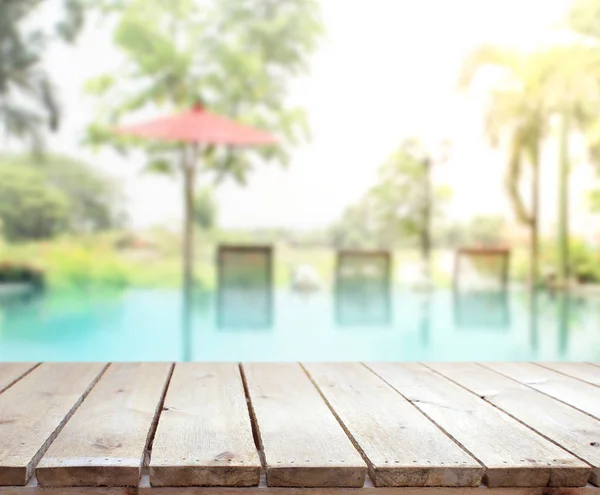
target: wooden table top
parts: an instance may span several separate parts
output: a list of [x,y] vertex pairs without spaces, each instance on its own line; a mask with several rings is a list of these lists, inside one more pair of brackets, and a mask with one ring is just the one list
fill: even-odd
[[292,495],[298,492],[384,495],[412,492],[463,495],[467,492],[515,495],[547,495],[550,491],[567,495],[600,495],[600,364],[584,363],[154,363],[47,363],[0,363],[0,495],[33,494],[97,494],[172,493],[205,495],[280,492]]

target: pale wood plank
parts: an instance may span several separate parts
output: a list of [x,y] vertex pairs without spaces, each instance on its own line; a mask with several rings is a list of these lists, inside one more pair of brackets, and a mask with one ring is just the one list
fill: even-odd
[[330,487],[335,486],[358,487],[363,486],[367,468],[361,457],[309,379],[297,363],[254,363],[242,365],[261,445],[265,458],[267,482],[269,486],[304,487]]
[[374,487],[367,478],[364,487],[359,489],[338,487],[328,488],[302,488],[268,487],[261,481],[261,486],[240,488],[232,487],[151,487],[147,474],[142,476],[139,487],[134,489],[127,487],[84,487],[40,488],[35,482],[35,477],[25,487],[0,487],[0,495],[152,495],[550,495],[600,495],[600,488],[589,485],[577,488],[555,488],[549,491],[547,487],[528,488],[492,488],[484,486],[472,487]]
[[498,409],[454,383],[422,365],[414,363],[399,364],[393,363],[368,364],[372,369],[440,426],[486,467],[485,481],[491,487],[520,486],[585,486],[590,473],[590,466],[545,439]]
[[40,486],[62,487],[67,486],[137,486],[140,478],[143,459],[172,366],[168,363],[115,363],[110,366],[48,450],[35,470]]
[[369,467],[369,475],[376,486],[480,486],[483,474],[483,467],[397,392],[363,365],[358,363],[306,363],[305,368],[363,455]]
[[36,363],[0,363],[0,393],[1,393],[12,385],[21,378],[28,372],[38,364]]
[[600,387],[600,368],[589,363],[558,362],[554,363],[536,363],[539,365],[544,367],[578,379]]
[[544,394],[497,373],[473,363],[444,363],[427,365],[456,382],[522,422],[541,434],[588,463],[592,466],[590,481],[596,485],[600,484],[600,421],[595,419]]
[[255,486],[259,483],[261,472],[261,462],[254,443],[249,413],[239,367],[232,363],[182,363],[176,365],[169,387],[153,444],[152,455],[149,467],[151,485],[159,486]]
[[33,468],[75,409],[81,402],[105,367],[105,364],[95,363],[84,364],[74,363],[70,364],[48,363],[38,367],[0,395],[0,485],[25,485],[33,472]]
[[485,366],[528,386],[566,403],[600,420],[600,389],[592,385],[579,380],[531,363],[481,363]]

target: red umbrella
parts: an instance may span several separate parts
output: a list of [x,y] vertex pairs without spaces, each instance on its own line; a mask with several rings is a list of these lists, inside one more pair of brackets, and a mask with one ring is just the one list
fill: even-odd
[[267,133],[236,122],[224,117],[208,112],[200,104],[196,104],[190,110],[170,116],[159,118],[145,123],[117,128],[116,132],[120,134],[156,140],[186,143],[182,156],[182,169],[184,180],[185,209],[183,253],[184,293],[184,330],[189,329],[193,276],[193,223],[192,218],[194,207],[194,186],[199,144],[212,144],[238,147],[276,144],[276,139]]
[[197,104],[187,111],[172,116],[164,117],[145,123],[118,128],[118,133],[151,139],[202,144],[217,144],[231,146],[264,145],[277,143],[275,138],[269,134],[241,124],[224,117],[206,111],[201,105]]

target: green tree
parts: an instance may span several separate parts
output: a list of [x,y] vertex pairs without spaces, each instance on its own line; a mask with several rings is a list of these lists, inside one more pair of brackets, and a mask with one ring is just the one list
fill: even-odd
[[218,207],[212,188],[206,187],[202,188],[196,193],[195,200],[194,219],[197,226],[203,230],[211,230],[217,225]]
[[0,0],[0,126],[7,135],[29,141],[34,148],[40,149],[43,143],[43,132],[45,128],[56,129],[60,122],[61,113],[56,92],[49,77],[42,67],[42,58],[50,43],[57,40],[73,41],[83,23],[83,7],[79,0],[66,0],[62,2],[64,15],[60,19],[57,24],[48,29],[33,26],[32,20],[45,0]]
[[[503,146],[508,150],[507,189],[517,218],[530,228],[531,242],[530,265],[530,283],[535,287],[538,277],[539,239],[538,231],[539,215],[539,195],[540,149],[545,139],[551,136],[553,119],[557,121],[557,141],[559,165],[558,216],[557,248],[558,256],[558,275],[561,283],[565,283],[569,275],[568,228],[568,193],[571,158],[569,147],[569,137],[575,132],[589,133],[599,125],[595,110],[600,103],[600,51],[597,46],[575,36],[570,32],[558,44],[550,39],[546,44],[534,52],[521,52],[501,47],[485,46],[476,51],[466,60],[460,82],[461,87],[469,86],[482,67],[491,65],[504,69],[505,78],[491,91],[486,119],[487,130],[493,144]],[[523,170],[528,165],[531,169],[531,205],[528,212],[519,188]]]
[[463,223],[454,223],[447,226],[443,233],[443,242],[448,246],[454,248],[464,246],[473,245],[496,246],[503,243],[504,239],[504,231],[506,223],[504,218],[500,216],[477,215],[467,222]]
[[363,196],[360,200],[346,208],[343,212],[340,219],[332,225],[329,231],[329,236],[331,244],[338,249],[344,248],[349,249],[372,249],[380,247],[385,244],[379,223],[376,217],[372,199],[368,194]]
[[440,186],[434,187],[432,179],[432,168],[436,159],[433,152],[417,139],[406,139],[380,169],[378,183],[370,193],[374,203],[375,215],[383,229],[397,239],[408,237],[417,239],[427,276],[431,275],[432,223],[441,216],[443,203],[450,195],[448,188]]
[[[530,229],[530,263],[529,280],[531,287],[535,287],[539,277],[539,201],[540,149],[548,128],[548,113],[542,89],[547,75],[548,65],[541,62],[542,55],[538,53],[529,54],[494,46],[484,46],[471,53],[465,60],[459,82],[459,88],[465,89],[473,84],[476,77],[485,66],[494,66],[503,70],[503,79],[490,93],[485,118],[486,131],[491,142],[495,147],[502,146],[507,150],[506,188],[514,213],[519,221]],[[531,173],[530,194],[530,208],[528,209],[519,189],[525,167],[529,167]]]
[[67,219],[63,226],[65,230],[76,233],[82,233],[106,230],[117,228],[123,225],[125,219],[123,211],[123,197],[120,185],[115,181],[108,178],[85,163],[66,156],[47,154],[41,157],[34,154],[0,156],[0,167],[6,168],[10,167],[24,169],[26,173],[23,178],[35,176],[35,184],[41,184],[50,191],[59,191],[69,204]]
[[61,191],[56,188],[48,186],[40,175],[31,169],[0,165],[0,219],[4,237],[10,241],[40,240],[51,238],[67,229],[69,218],[69,204],[68,199]]
[[597,109],[600,103],[600,44],[573,37],[570,43],[552,47],[551,53],[557,68],[548,79],[548,103],[550,114],[558,119],[557,139],[559,166],[558,189],[558,229],[557,234],[558,282],[562,285],[566,284],[571,274],[572,263],[569,247],[569,194],[570,174],[573,164],[572,150],[569,145],[570,137],[575,133],[588,134],[588,148],[593,151],[596,145],[591,138],[593,130],[597,127],[600,120],[597,115]]
[[[280,146],[265,147],[254,153],[244,150],[210,146],[194,149],[195,157],[185,159],[185,164],[173,158],[181,153],[181,145],[146,144],[149,170],[183,176],[186,211],[184,229],[184,289],[188,300],[192,279],[192,234],[195,183],[198,175],[210,173],[217,183],[229,177],[244,185],[257,162],[256,155],[287,163],[290,146],[308,137],[308,125],[303,110],[290,103],[287,97],[290,81],[307,70],[309,61],[322,30],[318,3],[314,0],[214,0],[210,2],[196,2],[192,0],[89,0],[90,5],[96,5],[115,23],[114,42],[124,57],[124,65],[89,82],[88,89],[102,100],[100,119],[88,129],[90,142],[94,144],[112,144],[123,150],[131,141],[114,138],[111,129],[122,117],[138,110],[165,107],[170,110],[183,109],[201,100],[209,109],[259,128],[275,132],[279,138]],[[194,158],[200,158],[203,166],[199,169]]]

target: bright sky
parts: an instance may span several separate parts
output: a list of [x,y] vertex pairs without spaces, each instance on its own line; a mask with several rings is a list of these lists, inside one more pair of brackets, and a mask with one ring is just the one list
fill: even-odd
[[[481,130],[482,107],[477,99],[458,96],[455,91],[456,73],[466,52],[484,41],[508,43],[524,47],[539,40],[547,29],[560,21],[571,0],[375,0],[363,1],[321,0],[327,35],[313,61],[310,75],[294,82],[291,97],[307,109],[312,129],[312,141],[295,149],[291,167],[282,170],[271,165],[256,172],[245,189],[228,183],[218,191],[223,226],[283,226],[301,228],[324,226],[331,222],[373,182],[377,168],[406,134],[452,137],[455,146],[451,160],[439,168],[437,181],[450,185],[455,193],[447,214],[454,219],[467,219],[477,214],[510,214],[503,187],[504,160],[502,154],[489,149]],[[51,53],[48,64],[60,88],[67,113],[66,123],[51,145],[52,149],[82,156],[103,169],[123,179],[129,196],[131,221],[138,227],[159,223],[177,224],[181,214],[180,185],[166,178],[139,175],[143,157],[122,158],[107,150],[95,155],[78,144],[85,124],[94,118],[91,102],[83,96],[82,87],[85,79],[114,67],[115,55],[107,31],[90,25],[76,48],[60,48]],[[544,165],[542,222],[548,229],[555,218],[556,174],[553,153]],[[583,212],[581,194],[575,194],[573,228],[583,232],[591,220]],[[588,169],[582,164],[572,177],[574,194],[589,183]]]

